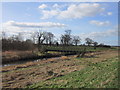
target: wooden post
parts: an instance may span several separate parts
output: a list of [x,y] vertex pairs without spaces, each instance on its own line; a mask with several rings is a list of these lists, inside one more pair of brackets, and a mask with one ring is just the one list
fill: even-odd
[[83,51],[78,53],[78,57],[83,57],[84,56],[86,52],[86,48],[84,48]]

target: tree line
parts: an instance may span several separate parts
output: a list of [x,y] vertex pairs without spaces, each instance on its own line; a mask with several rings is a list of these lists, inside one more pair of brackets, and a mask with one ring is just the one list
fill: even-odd
[[[14,50],[32,50],[36,48],[37,46],[39,47],[44,44],[47,45],[58,45],[56,46],[60,45],[64,46],[73,45],[80,45],[81,41],[81,40],[80,36],[73,35],[71,34],[71,30],[65,30],[65,33],[61,35],[59,39],[56,40],[55,35],[53,33],[49,32],[43,32],[39,31],[32,33],[30,38],[25,40],[24,41],[21,33],[20,33],[17,35],[13,35],[8,38],[7,37],[6,32],[2,32],[2,39],[0,41],[2,41],[2,49],[3,51]],[[98,44],[98,42],[96,42],[89,38],[86,38],[85,40],[85,44],[83,45],[94,46],[96,48],[98,46],[106,46],[107,48],[107,45],[102,44]]]

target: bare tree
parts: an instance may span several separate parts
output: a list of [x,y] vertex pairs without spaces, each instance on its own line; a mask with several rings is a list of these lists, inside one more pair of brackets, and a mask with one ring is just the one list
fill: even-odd
[[23,38],[23,33],[19,33],[18,36],[19,40],[22,41],[23,41],[24,37]]
[[39,33],[35,32],[31,34],[32,42],[35,44],[36,43],[37,35]]
[[38,44],[38,50],[41,52],[45,51],[44,50],[44,46],[42,46],[42,45],[46,38],[46,32],[37,31],[39,32],[37,32]]
[[61,35],[60,40],[63,45],[69,45],[73,42],[71,42],[72,39],[71,34],[71,30],[65,30],[65,34],[63,35]]
[[18,35],[14,35],[14,39],[17,41],[23,41],[23,37],[22,33],[18,33]]
[[53,43],[54,35],[54,34],[50,32],[46,32],[45,37],[46,44],[52,44]]
[[85,40],[87,45],[90,46],[93,42],[93,40],[89,38],[86,38]]
[[6,32],[2,31],[2,39],[5,39],[6,37]]
[[71,30],[65,30],[65,34],[70,36],[71,34]]
[[80,39],[81,40],[79,36],[73,36],[73,42],[77,47],[78,43],[80,43]]
[[39,32],[41,31],[37,32],[38,41],[38,45],[44,44],[42,43],[44,42],[46,38],[45,34],[47,33],[45,32]]
[[23,38],[22,35],[18,34],[19,35],[13,35],[7,38],[3,39],[2,40],[2,49],[3,51],[14,50],[32,50],[34,47],[32,42],[29,41],[31,40],[27,40],[25,41],[21,38]]
[[61,44],[63,44],[64,45],[66,41],[65,40],[64,34],[63,36],[62,34],[60,38]]
[[96,49],[96,46],[99,44],[97,42],[93,42],[94,45],[94,49]]
[[100,43],[99,46],[104,46],[104,43]]

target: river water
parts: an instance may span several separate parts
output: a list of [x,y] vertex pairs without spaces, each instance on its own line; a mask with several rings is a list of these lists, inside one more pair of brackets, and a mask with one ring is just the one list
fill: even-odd
[[[24,60],[13,62],[6,64],[4,64],[0,65],[0,67],[2,67],[9,66],[22,64],[27,63],[32,61],[33,62],[37,62],[41,60],[47,60],[49,58],[45,58],[41,59],[30,60],[22,61]],[[50,59],[59,59],[61,57],[53,57]]]

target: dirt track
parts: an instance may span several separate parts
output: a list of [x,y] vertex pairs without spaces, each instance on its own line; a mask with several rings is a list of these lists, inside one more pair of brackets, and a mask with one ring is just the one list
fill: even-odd
[[3,87],[6,88],[22,88],[28,85],[30,85],[34,83],[36,83],[43,80],[47,80],[54,77],[59,77],[66,74],[74,71],[78,71],[82,69],[88,65],[88,63],[95,63],[99,62],[104,61],[109,58],[111,58],[119,55],[117,51],[110,50],[108,51],[96,52],[94,53],[86,54],[86,56],[80,60],[75,57],[77,56],[73,56],[69,57],[63,56],[57,59],[49,59],[41,61],[35,62],[31,62],[24,64],[12,66],[5,67],[2,69],[3,73]]

